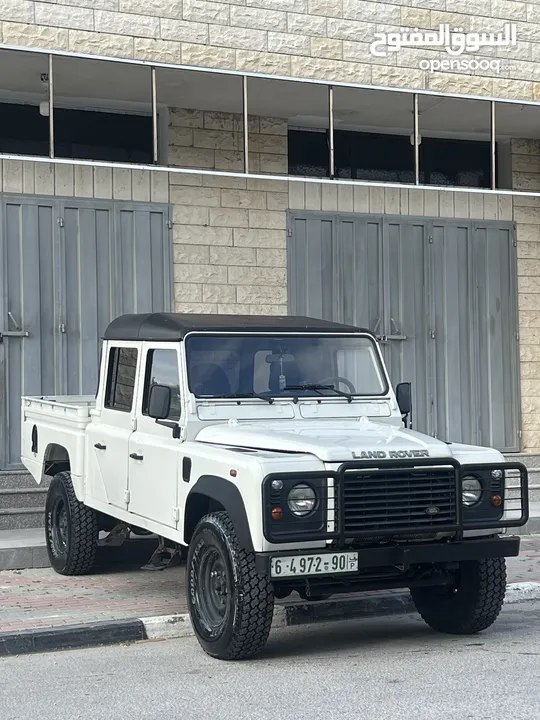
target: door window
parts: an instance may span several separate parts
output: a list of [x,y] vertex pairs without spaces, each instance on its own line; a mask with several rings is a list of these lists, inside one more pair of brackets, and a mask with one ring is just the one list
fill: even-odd
[[124,412],[130,412],[132,408],[135,384],[138,353],[137,349],[128,347],[116,348],[112,347],[110,351],[105,402],[105,407]]
[[171,406],[167,420],[179,420],[181,413],[179,369],[178,364],[178,355],[175,349],[157,349],[148,351],[146,364],[145,389],[143,400],[143,415],[148,415],[148,405],[150,390],[153,385],[163,385],[169,387],[171,391]]

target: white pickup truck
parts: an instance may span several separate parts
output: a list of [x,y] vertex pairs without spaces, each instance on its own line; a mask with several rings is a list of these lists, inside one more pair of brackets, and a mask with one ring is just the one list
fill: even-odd
[[[119,540],[142,530],[159,535],[162,560],[187,545],[187,594],[192,623],[200,644],[209,655],[226,660],[250,657],[262,649],[270,631],[274,600],[296,592],[309,601],[339,593],[388,588],[409,588],[419,613],[430,626],[442,632],[471,634],[486,629],[495,621],[504,600],[506,582],[505,557],[519,554],[519,537],[506,535],[506,528],[524,525],[528,518],[527,472],[520,463],[508,464],[497,450],[442,442],[410,430],[410,384],[402,384],[393,392],[376,339],[369,332],[353,327],[307,318],[150,314],[121,316],[110,324],[104,337],[99,386],[96,397],[25,397],[22,401],[22,460],[39,484],[47,476],[52,478],[46,504],[46,539],[52,568],[65,575],[91,573],[103,532]],[[509,477],[519,477],[519,497],[509,498]]]

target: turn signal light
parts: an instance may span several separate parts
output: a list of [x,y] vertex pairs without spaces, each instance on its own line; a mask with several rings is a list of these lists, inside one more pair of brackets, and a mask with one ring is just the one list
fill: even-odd
[[491,503],[493,507],[500,507],[502,504],[502,497],[499,495],[493,495],[491,498]]
[[277,507],[276,507],[272,509],[271,515],[273,520],[281,520],[282,518],[283,512],[281,508]]

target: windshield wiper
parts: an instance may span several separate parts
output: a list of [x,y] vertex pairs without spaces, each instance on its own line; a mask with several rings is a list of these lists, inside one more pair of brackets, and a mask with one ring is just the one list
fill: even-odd
[[[330,390],[334,392],[338,395],[347,398],[348,402],[351,403],[353,398],[351,394],[341,390],[337,389],[334,385],[312,384],[305,384],[301,385],[290,385],[283,388],[286,390],[314,390],[312,391]],[[323,394],[319,392],[320,396]]]
[[247,392],[245,393],[237,393],[228,395],[220,396],[221,398],[228,399],[242,399],[255,398],[260,399],[265,401],[269,404],[274,404],[274,398],[253,392]]

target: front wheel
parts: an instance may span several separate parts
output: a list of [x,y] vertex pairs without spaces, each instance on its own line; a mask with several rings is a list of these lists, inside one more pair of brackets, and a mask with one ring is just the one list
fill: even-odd
[[411,596],[416,608],[425,622],[434,629],[442,633],[470,635],[485,630],[495,622],[503,605],[506,589],[506,564],[504,558],[488,558],[475,561],[460,562],[454,585],[448,586],[411,588]]
[[51,566],[57,573],[65,575],[82,575],[91,572],[95,564],[98,542],[98,513],[77,500],[69,472],[63,472],[54,476],[47,494],[45,514],[45,529],[47,550]]
[[244,549],[239,545],[233,524],[226,512],[217,512],[204,516],[197,526],[190,544],[187,563],[187,597],[191,620],[198,641],[208,655],[224,660],[237,660],[249,658],[260,652],[266,643],[272,622],[274,598],[269,578],[256,572],[254,553]]

